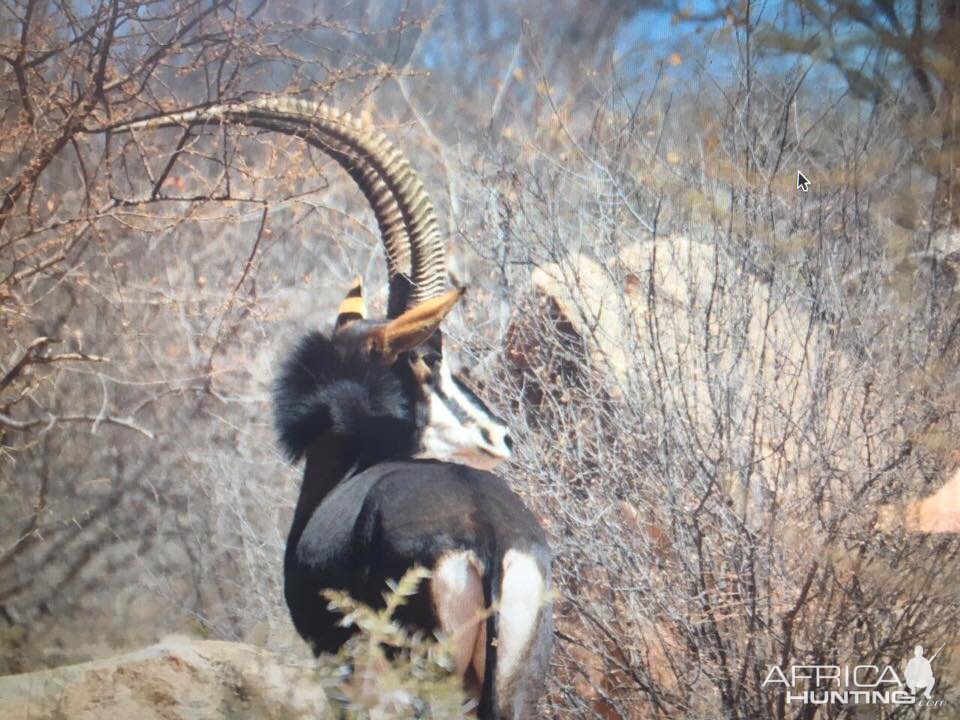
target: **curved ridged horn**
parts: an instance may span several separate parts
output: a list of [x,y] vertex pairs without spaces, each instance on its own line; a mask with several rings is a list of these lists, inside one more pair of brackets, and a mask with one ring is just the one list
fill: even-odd
[[[333,158],[352,176],[374,210],[384,243],[391,283],[388,316],[395,317],[404,310],[443,293],[446,282],[445,253],[434,208],[419,178],[406,158],[381,132],[349,115],[310,101],[288,98],[271,98],[242,103],[218,106],[139,121],[118,127],[117,131],[186,124],[221,119],[301,137]],[[413,285],[409,298],[402,297],[396,277],[408,272]]]

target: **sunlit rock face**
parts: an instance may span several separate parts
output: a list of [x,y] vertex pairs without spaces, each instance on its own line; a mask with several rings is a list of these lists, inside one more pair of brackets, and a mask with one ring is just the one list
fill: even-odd
[[196,641],[185,638],[171,638],[141,650],[116,657],[26,674],[0,677],[0,720],[54,720],[60,718],[75,720],[101,720],[105,718],[134,718],[138,720],[210,720],[228,717],[240,720],[328,718],[327,702],[310,666],[286,664],[268,651],[245,644],[214,641]]

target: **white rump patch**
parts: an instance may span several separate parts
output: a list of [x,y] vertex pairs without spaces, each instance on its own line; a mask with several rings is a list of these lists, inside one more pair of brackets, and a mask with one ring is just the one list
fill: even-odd
[[[483,566],[472,551],[460,551],[444,555],[434,568],[430,583],[431,595],[437,620],[445,636],[450,640],[449,647],[457,674],[463,678],[474,657],[479,631],[482,627],[484,604],[482,581]],[[482,684],[482,661],[480,680]]]
[[545,581],[534,558],[525,553],[512,549],[504,555],[498,630],[497,680],[498,688],[505,688],[513,677],[524,658],[537,628],[537,620],[545,598]]

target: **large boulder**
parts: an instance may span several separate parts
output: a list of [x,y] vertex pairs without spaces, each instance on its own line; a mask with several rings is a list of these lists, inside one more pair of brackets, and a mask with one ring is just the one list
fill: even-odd
[[112,658],[26,674],[0,677],[0,720],[205,720],[219,718],[262,720],[320,719],[330,716],[326,699],[311,664],[288,664],[266,650],[244,644],[173,637],[141,650]]
[[[841,423],[842,405],[830,403],[823,362],[829,358],[832,374],[845,372],[848,363],[829,349],[829,342],[809,312],[772,293],[769,285],[746,270],[720,247],[675,236],[628,244],[604,262],[583,254],[575,254],[535,269],[530,280],[536,293],[550,302],[555,314],[563,321],[585,350],[583,360],[607,375],[611,396],[656,397],[668,414],[699,436],[703,448],[726,441],[716,433],[718,417],[728,418],[735,426],[750,429],[751,442],[739,442],[725,485],[732,496],[744,496],[749,490],[740,485],[742,477],[753,477],[751,493],[803,472],[804,464],[817,461],[818,451],[795,429],[807,423],[812,412],[826,414],[833,425]],[[860,458],[852,441],[843,465],[853,469]]]
[[[531,278],[533,289],[548,304],[554,324],[565,331],[568,348],[584,348],[583,361],[604,369],[610,380],[611,393],[643,391],[648,377],[661,376],[666,384],[663,401],[701,437],[704,448],[715,440],[714,417],[729,412],[743,428],[756,421],[752,451],[742,453],[742,465],[722,480],[731,497],[745,498],[763,486],[776,487],[780,502],[805,495],[808,485],[806,464],[819,462],[819,445],[797,429],[814,424],[843,435],[845,448],[832,448],[831,460],[836,470],[856,477],[865,465],[864,448],[868,445],[855,419],[864,397],[856,365],[832,345],[821,324],[788,296],[773,296],[769,284],[747,272],[717,246],[674,236],[629,244],[604,263],[585,254],[574,254],[536,269]],[[881,526],[889,530],[903,524],[908,531],[923,533],[960,533],[960,471],[939,490],[928,497],[903,505],[887,505],[880,508]],[[743,487],[738,478],[749,464],[754,488]],[[953,237],[954,246],[938,248],[943,257],[955,251],[960,241]],[[513,349],[514,355],[530,356],[527,348]]]

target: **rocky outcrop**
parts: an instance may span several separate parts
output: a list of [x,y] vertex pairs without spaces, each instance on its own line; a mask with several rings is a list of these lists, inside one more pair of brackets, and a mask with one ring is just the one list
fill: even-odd
[[[584,254],[574,254],[535,269],[530,282],[566,344],[560,354],[571,358],[581,351],[581,362],[532,374],[537,377],[572,374],[580,364],[604,368],[612,395],[633,393],[653,376],[661,377],[666,388],[661,394],[663,405],[701,437],[704,448],[716,439],[714,419],[728,413],[742,428],[753,427],[753,447],[721,482],[732,498],[748,499],[759,487],[777,491],[779,502],[805,496],[809,466],[819,463],[818,435],[797,431],[815,424],[827,435],[843,436],[843,447],[830,450],[833,471],[855,477],[865,465],[864,449],[869,445],[858,423],[855,409],[863,405],[862,381],[856,365],[831,344],[819,322],[789,297],[772,295],[770,285],[746,271],[717,247],[676,236],[628,244],[604,263]],[[960,471],[935,494],[905,504],[880,507],[881,527],[920,533],[960,533]],[[937,257],[956,258],[960,236],[941,239]],[[531,348],[513,343],[507,356],[533,365]],[[540,412],[536,383],[526,382],[524,392]],[[739,484],[743,474],[752,477],[752,488]]]
[[[597,368],[607,377],[610,396],[657,397],[667,415],[699,435],[703,448],[724,440],[716,435],[717,418],[751,431],[749,439],[723,451],[738,453],[722,483],[742,504],[776,485],[782,501],[785,487],[800,488],[802,483],[782,481],[803,473],[804,464],[815,462],[820,452],[795,429],[807,422],[812,409],[819,408],[821,422],[840,425],[845,405],[830,403],[824,363],[828,358],[832,373],[845,372],[846,360],[832,353],[815,320],[802,308],[794,306],[718,247],[677,236],[628,244],[605,262],[578,253],[535,269],[530,280],[535,292],[548,301],[575,341],[570,345],[584,347],[583,364]],[[849,457],[842,458],[844,467],[856,467],[858,443],[851,437]],[[742,477],[752,477],[750,488],[740,486]]]
[[48,670],[0,678],[0,720],[203,720],[225,718],[233,720],[275,720],[316,719],[329,717],[327,702],[312,664],[289,664],[266,650],[244,644],[173,637],[139,651],[116,657]]

